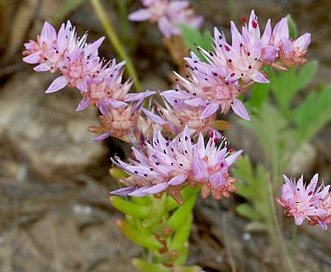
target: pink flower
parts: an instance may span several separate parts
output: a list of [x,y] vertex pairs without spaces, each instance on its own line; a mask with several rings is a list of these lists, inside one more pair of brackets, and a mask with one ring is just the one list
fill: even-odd
[[101,123],[101,127],[90,127],[90,131],[96,133],[101,134],[93,140],[100,141],[112,136],[123,140],[129,142],[135,141],[135,134],[139,128],[137,126],[138,120],[140,116],[141,111],[141,107],[143,103],[144,99],[156,93],[152,91],[146,91],[135,94],[126,94],[121,99],[125,100],[114,100],[99,104],[99,108],[101,112],[101,116],[99,118]]
[[307,52],[307,49],[311,41],[311,33],[306,33],[299,37],[298,39],[294,40],[289,37],[289,30],[287,20],[287,18],[283,18],[280,22],[277,23],[272,33],[272,39],[271,43],[278,48],[278,56],[280,64],[278,65],[284,66],[284,68],[293,66],[297,63],[303,64],[302,63],[306,62],[305,56]]
[[142,0],[141,2],[145,8],[137,11],[129,15],[129,19],[133,21],[143,21],[148,20],[153,23],[157,23],[162,34],[167,38],[173,35],[180,35],[180,32],[178,28],[178,24],[185,24],[190,26],[194,28],[198,28],[201,24],[203,20],[201,16],[195,16],[193,10],[189,6],[189,1],[180,1],[158,0]]
[[322,230],[327,230],[327,225],[331,224],[331,193],[329,192],[324,199],[322,199],[319,203],[319,208],[325,210],[325,213],[322,215],[316,216],[312,216],[311,219],[312,221],[307,222],[311,225],[319,224]]
[[107,63],[88,77],[86,83],[86,91],[80,92],[83,97],[76,110],[79,111],[85,109],[88,105],[92,105],[96,107],[104,107],[109,105],[114,108],[122,108],[126,106],[125,98],[127,94],[130,90],[133,83],[132,81],[127,81],[124,83],[122,83],[122,78],[124,67],[125,61],[117,64],[114,58],[111,63]]
[[54,72],[58,70],[61,72],[61,76],[55,79],[45,92],[50,93],[55,92],[63,88],[67,85],[75,86],[81,91],[86,91],[88,78],[92,76],[93,73],[101,67],[100,60],[98,56],[98,49],[104,39],[103,37],[90,44],[86,44],[87,34],[78,39],[75,29],[69,20],[66,24],[62,24],[58,33],[57,33],[53,26],[46,22],[43,27],[41,34],[37,36],[37,41],[31,41],[25,44],[26,50],[22,53],[26,56],[22,60],[31,64],[39,64],[33,69],[38,72],[49,71]]
[[194,149],[194,159],[192,163],[192,169],[195,181],[201,185],[201,193],[203,198],[208,197],[211,193],[216,200],[221,200],[222,196],[229,197],[229,192],[236,192],[237,188],[232,184],[237,180],[234,178],[229,176],[229,168],[239,157],[242,151],[238,151],[230,155],[225,145],[224,146],[225,140],[223,137],[218,147],[216,146],[217,138],[212,136],[205,146],[202,134],[200,134],[198,141]]
[[[181,77],[180,75],[176,74],[178,78],[178,84],[184,88],[176,90],[182,94],[182,99],[185,104],[195,107],[199,106],[203,106],[204,108],[201,118],[205,118],[217,112],[220,107],[223,114],[229,113],[228,112],[231,107],[237,115],[249,121],[249,117],[246,108],[238,98],[245,90],[241,89],[237,81],[226,81],[226,69],[222,69],[222,67],[216,67],[199,61],[197,57],[194,53],[191,53],[192,58],[185,58],[191,69],[187,78]],[[162,95],[169,97],[175,92],[171,92],[167,91]]]
[[269,82],[261,71],[263,63],[262,61],[263,57],[262,55],[264,47],[268,45],[268,40],[270,40],[270,22],[267,26],[264,34],[261,38],[257,18],[253,9],[247,26],[246,19],[242,28],[242,33],[241,35],[233,22],[231,22],[231,28],[232,44],[228,44],[223,33],[219,32],[215,27],[214,34],[214,48],[215,54],[211,55],[204,52],[205,56],[211,65],[218,67],[220,65],[227,69],[228,73],[225,79],[227,81],[232,81],[240,79],[246,84],[253,80],[254,82],[263,83],[267,83]]
[[45,22],[40,35],[37,36],[37,41],[30,40],[29,42],[24,44],[26,49],[23,53],[24,57],[25,56],[22,60],[30,64],[41,64],[34,69],[37,71],[47,71],[53,68],[57,67],[57,63],[63,61],[59,53],[56,53],[57,34],[53,26],[47,22]]
[[176,134],[183,130],[187,126],[192,134],[196,135],[199,133],[205,134],[212,129],[212,124],[216,117],[216,112],[205,117],[202,116],[205,110],[206,105],[191,106],[185,103],[185,101],[180,99],[183,92],[178,91],[178,96],[166,91],[160,94],[165,98],[163,101],[165,106],[161,106],[159,103],[155,102],[155,111],[157,111],[159,115],[156,115],[154,112],[143,109],[146,116],[156,124],[162,127],[167,131]]
[[276,199],[278,203],[284,207],[286,215],[290,216],[294,216],[295,221],[296,225],[301,225],[305,219],[311,222],[314,217],[318,222],[317,218],[322,218],[327,213],[323,206],[321,201],[327,197],[329,190],[329,185],[325,187],[321,186],[316,189],[318,178],[318,174],[315,174],[308,185],[304,185],[303,178],[302,176],[297,182],[295,180],[291,180],[284,175],[284,183],[281,188],[281,198]]
[[236,180],[230,177],[228,172],[229,168],[237,159],[241,153],[241,150],[229,156],[227,149],[222,142],[220,146],[216,147],[217,138],[213,134],[205,147],[202,133],[199,133],[198,144],[193,144],[191,138],[189,130],[187,127],[172,140],[168,140],[163,137],[160,131],[155,130],[153,138],[138,149],[133,148],[135,159],[129,164],[124,162],[118,158],[113,162],[131,176],[120,180],[126,187],[110,193],[121,195],[128,195],[138,197],[144,196],[150,194],[156,194],[165,191],[181,204],[182,198],[179,191],[187,184],[193,188],[200,184],[202,189],[202,196],[206,197],[211,193],[218,201],[223,196],[228,197],[230,192],[237,191],[233,184]]
[[147,142],[140,150],[133,148],[135,159],[131,161],[131,164],[127,164],[118,158],[112,161],[119,167],[128,173],[130,177],[119,180],[125,185],[130,187],[114,191],[111,193],[121,195],[123,194],[138,197],[144,196],[150,194],[155,194],[166,190],[176,198],[178,199],[181,186],[189,177],[191,169],[191,163],[193,159],[193,147],[188,129],[186,128],[184,131],[177,135],[177,137],[172,140],[168,140],[163,137],[160,131],[155,131],[151,142]]

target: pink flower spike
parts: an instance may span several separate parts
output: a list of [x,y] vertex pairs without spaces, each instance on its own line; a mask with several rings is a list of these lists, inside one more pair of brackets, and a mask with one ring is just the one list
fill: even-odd
[[175,177],[173,177],[169,182],[168,181],[169,185],[174,186],[179,185],[181,184],[187,180],[187,175],[179,175]]
[[106,132],[102,134],[97,137],[94,138],[93,141],[102,141],[111,136],[111,133],[110,132]]
[[150,120],[151,120],[155,123],[162,126],[166,124],[166,120],[165,122],[160,116],[153,113],[144,108],[142,108],[142,110]]
[[256,82],[259,83],[269,83],[269,81],[261,72],[257,71],[251,75],[251,79]]
[[178,28],[178,24],[184,24],[192,27],[193,28],[197,28],[201,25],[202,21],[202,16],[195,16],[194,12],[190,7],[188,1],[180,1],[158,0],[141,0],[144,8],[139,10],[132,13],[128,16],[129,20],[136,21],[143,21],[148,20],[152,23],[157,23],[162,35],[169,39],[173,35],[180,35],[180,31]]
[[[192,168],[195,180],[201,185],[201,191],[203,199],[211,194],[215,197],[215,199],[219,200],[223,197],[229,197],[229,192],[236,192],[236,187],[232,184],[237,180],[229,176],[229,169],[230,165],[228,165],[227,160],[228,151],[226,146],[223,146],[225,139],[223,139],[219,146],[216,146],[216,138],[211,137],[205,146],[202,134],[199,134],[198,141],[194,149],[194,160],[192,164]],[[232,164],[239,156],[241,152],[239,153],[236,152],[232,158],[229,157],[228,161]]]
[[169,183],[165,182],[164,183],[160,183],[150,187],[144,190],[143,189],[143,193],[150,194],[155,194],[159,193],[163,191],[169,187]]
[[207,106],[206,106],[201,116],[202,119],[209,117],[215,113],[219,108],[219,104],[215,103],[211,103]]
[[48,44],[46,45],[51,46],[57,39],[56,31],[52,25],[46,21],[42,29],[40,37],[40,44],[43,45],[43,43]]
[[52,93],[56,92],[60,90],[66,86],[67,86],[68,82],[66,78],[62,76],[61,76],[57,78],[56,78],[51,84],[45,92],[46,93]]
[[118,195],[121,196],[125,196],[133,192],[133,190],[134,192],[136,188],[134,187],[126,187],[124,188],[118,189],[110,192],[110,194]]
[[233,100],[233,105],[232,103],[231,107],[236,114],[240,117],[244,119],[249,121],[250,119],[250,118],[246,109],[244,105],[240,100],[236,98],[236,99]]
[[311,34],[309,33],[305,33],[305,34],[301,36],[295,41],[293,46],[294,48],[298,47],[299,50],[302,51],[306,49],[307,49],[311,42]]
[[[25,62],[29,64],[35,64],[39,62],[40,57],[39,52],[35,53],[34,53],[27,56],[22,59]],[[37,71],[39,70],[34,69],[35,71],[39,72],[41,71]],[[43,70],[46,71],[50,69],[49,66],[47,70]]]
[[287,19],[288,18],[284,17],[275,25],[272,35],[274,39],[274,43],[277,47],[278,46],[282,39],[289,39],[289,31],[288,26]]
[[83,52],[87,55],[86,56],[94,55],[98,55],[98,50],[105,38],[106,37],[102,37],[100,38],[96,41],[91,44],[86,45],[85,52]]
[[90,104],[90,102],[85,98],[83,98],[78,105],[76,109],[76,111],[80,111],[86,109]]
[[149,10],[147,9],[141,9],[139,10],[134,12],[129,15],[128,18],[129,20],[139,22],[139,21],[143,21],[147,20],[151,18],[151,14]]
[[50,70],[50,66],[46,63],[42,63],[32,69],[35,71],[38,72],[43,72],[48,71]]
[[230,166],[236,162],[240,156],[242,154],[243,150],[238,150],[240,151],[237,151],[229,156],[225,159],[228,166]]

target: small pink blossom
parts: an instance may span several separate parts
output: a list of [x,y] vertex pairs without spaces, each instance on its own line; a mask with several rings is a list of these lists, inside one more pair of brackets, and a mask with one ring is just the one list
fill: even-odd
[[180,1],[158,0],[141,0],[142,3],[145,8],[141,9],[130,14],[128,18],[132,21],[143,21],[148,20],[152,23],[157,23],[160,30],[163,35],[167,38],[169,38],[173,35],[180,35],[180,31],[178,28],[178,24],[185,24],[190,26],[194,28],[198,28],[201,24],[203,20],[201,16],[196,16],[193,11],[190,7],[188,1]]
[[[172,140],[168,140],[163,137],[160,131],[155,131],[152,140],[140,148],[140,150],[133,148],[133,151],[135,158],[129,165],[118,158],[112,161],[130,175],[130,177],[121,179],[120,181],[131,189],[127,195],[138,197],[144,196],[150,194],[155,194],[167,190],[171,194],[177,191],[176,198],[180,198],[179,193],[181,186],[189,177],[191,170],[191,163],[193,159],[193,147],[188,129],[186,128],[184,131],[177,135],[177,137]],[[114,194],[122,194],[123,192],[127,193],[128,187],[111,192]],[[171,189],[167,187],[175,187]]]
[[181,204],[182,198],[179,191],[187,184],[193,188],[201,184],[201,192],[203,197],[207,197],[211,193],[219,201],[223,196],[228,197],[230,192],[237,191],[233,184],[237,180],[229,176],[229,168],[237,159],[241,153],[241,151],[236,152],[229,156],[226,145],[224,147],[223,142],[218,146],[216,146],[217,139],[214,133],[205,146],[203,136],[200,132],[197,144],[193,144],[188,128],[186,126],[173,140],[169,140],[163,137],[160,131],[155,130],[153,138],[149,141],[143,144],[140,149],[132,148],[135,158],[128,164],[117,158],[113,162],[131,176],[120,180],[126,187],[110,193],[139,197],[151,194],[156,194],[165,191]]
[[108,103],[103,103],[99,104],[99,109],[101,113],[99,117],[101,124],[100,128],[95,126],[90,127],[90,131],[99,134],[101,134],[93,140],[100,141],[112,136],[123,140],[129,142],[135,141],[135,134],[139,129],[137,126],[138,120],[140,116],[142,106],[144,99],[154,94],[153,90],[139,93],[135,94],[127,94],[121,99],[125,100],[118,100],[108,101]]
[[103,37],[90,44],[86,43],[87,34],[80,38],[77,35],[75,29],[69,20],[66,24],[62,24],[58,33],[52,25],[47,22],[45,22],[40,35],[37,36],[37,41],[31,41],[25,44],[25,48],[23,61],[32,64],[39,64],[33,69],[38,72],[49,71],[53,73],[59,70],[62,75],[53,81],[46,91],[48,93],[52,93],[58,91],[68,85],[76,87],[82,92],[86,91],[88,78],[92,76],[94,72],[100,68],[100,59],[98,56],[98,49],[104,39]]
[[201,193],[203,198],[207,198],[211,193],[216,200],[221,200],[222,196],[229,197],[229,192],[236,192],[237,188],[233,185],[237,179],[229,176],[229,168],[239,157],[242,151],[238,151],[230,155],[225,144],[224,138],[218,146],[216,146],[217,138],[212,136],[205,146],[204,139],[200,133],[198,141],[194,149],[194,159],[192,163],[192,170],[194,175],[195,181],[201,185]]
[[307,52],[308,47],[311,42],[311,33],[306,33],[301,36],[295,40],[289,37],[289,29],[288,25],[287,18],[282,18],[275,26],[272,32],[271,40],[270,41],[270,45],[275,47],[277,49],[275,58],[271,64],[276,68],[283,69],[287,70],[287,67],[291,67],[298,63],[301,64],[306,62],[307,60],[304,58]]
[[[163,101],[164,107],[155,101],[154,112],[143,109],[146,116],[156,124],[164,128],[168,132],[176,134],[183,130],[186,126],[189,128],[190,132],[196,135],[199,133],[205,134],[212,129],[212,125],[216,118],[216,112],[213,113],[205,117],[202,116],[206,108],[206,105],[194,106],[187,104],[178,97],[182,94],[179,90],[177,98],[174,94],[166,91],[160,94],[164,97]],[[156,111],[158,115],[154,113]]]
[[329,199],[329,185],[327,186],[322,185],[316,188],[318,180],[318,174],[315,174],[308,185],[304,185],[303,179],[302,175],[297,182],[295,180],[291,180],[284,175],[284,183],[281,188],[281,197],[276,199],[279,204],[285,208],[286,215],[294,217],[296,225],[301,225],[306,218],[310,222],[321,222],[322,227],[327,220],[323,220],[324,216],[331,213],[325,207],[330,207]]

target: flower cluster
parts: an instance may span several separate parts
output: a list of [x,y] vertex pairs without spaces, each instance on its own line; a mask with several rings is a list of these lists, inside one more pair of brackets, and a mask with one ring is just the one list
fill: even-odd
[[165,191],[181,204],[182,202],[180,191],[183,187],[188,185],[194,188],[198,185],[201,185],[201,193],[204,198],[211,194],[219,201],[223,196],[228,197],[230,192],[236,192],[236,187],[232,184],[237,180],[229,176],[229,167],[237,160],[241,153],[241,151],[230,153],[227,149],[224,138],[221,138],[221,143],[217,146],[218,138],[213,133],[205,146],[203,135],[200,133],[196,144],[192,143],[190,133],[187,127],[173,139],[169,140],[163,137],[160,131],[155,131],[152,140],[147,142],[139,149],[133,148],[135,159],[130,163],[126,163],[118,158],[112,161],[131,176],[120,180],[126,187],[112,192],[113,194],[122,195],[128,195],[136,197],[141,197],[146,195],[159,193]]
[[143,21],[148,20],[153,23],[157,23],[160,30],[163,35],[167,38],[169,38],[174,35],[180,35],[180,31],[178,27],[179,24],[183,24],[188,25],[194,28],[198,28],[201,24],[204,19],[200,16],[196,16],[193,11],[188,1],[182,1],[160,0],[141,0],[142,4],[145,8],[141,9],[130,14],[128,18],[132,21]]
[[38,72],[49,71],[53,73],[58,70],[61,75],[53,81],[46,91],[46,93],[51,93],[56,92],[68,85],[77,88],[83,97],[76,110],[79,111],[84,109],[91,105],[99,108],[101,114],[100,118],[102,127],[91,127],[90,130],[100,134],[96,139],[101,140],[111,135],[120,138],[126,139],[133,131],[136,126],[143,100],[154,93],[150,91],[138,94],[134,94],[128,93],[132,85],[132,81],[127,81],[122,84],[122,76],[124,68],[124,62],[116,63],[115,59],[107,63],[99,57],[98,49],[104,39],[103,37],[90,44],[86,43],[87,37],[86,33],[82,38],[77,37],[76,31],[69,20],[66,24],[62,24],[58,33],[52,25],[46,21],[39,36],[38,34],[36,41],[31,41],[25,44],[25,48],[23,61],[32,64],[39,64],[33,69]]
[[285,208],[285,214],[294,217],[296,225],[301,225],[306,218],[311,226],[312,225],[319,224],[322,229],[326,230],[328,224],[331,224],[331,191],[329,193],[330,185],[325,186],[323,184],[316,188],[318,180],[318,174],[315,174],[308,185],[304,184],[302,175],[297,182],[295,180],[291,180],[284,175],[284,183],[281,188],[281,198],[275,199],[279,204]]
[[243,19],[243,24],[241,34],[235,24],[231,21],[231,31],[232,41],[230,45],[226,40],[223,32],[215,28],[214,33],[214,48],[212,52],[208,52],[202,48],[198,48],[205,60],[201,61],[196,54],[192,52],[190,57],[186,58],[188,73],[185,78],[177,74],[177,86],[175,90],[168,90],[161,93],[168,101],[172,101],[175,108],[180,107],[181,112],[192,111],[197,111],[201,112],[201,119],[209,118],[215,114],[220,107],[222,113],[226,114],[230,108],[239,116],[245,119],[250,119],[245,107],[238,97],[246,91],[247,87],[255,83],[268,83],[267,75],[262,68],[267,65],[283,70],[296,64],[305,62],[304,56],[310,43],[310,34],[307,33],[295,40],[290,38],[288,24],[286,18],[281,19],[272,30],[270,19],[266,25],[263,34],[261,35],[257,17],[252,10],[249,20]]

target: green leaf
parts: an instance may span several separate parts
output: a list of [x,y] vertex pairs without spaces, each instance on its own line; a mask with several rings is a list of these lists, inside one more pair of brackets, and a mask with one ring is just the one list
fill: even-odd
[[143,206],[149,206],[151,203],[150,195],[146,195],[148,196],[140,197],[131,197],[131,201],[135,204]]
[[197,266],[190,266],[186,267],[176,267],[174,268],[174,272],[201,272],[206,270],[202,270],[201,267]]
[[294,145],[293,141],[293,137],[294,133],[292,127],[291,129],[290,124],[274,106],[266,103],[260,108],[255,110],[251,116],[251,121],[249,122],[240,119],[240,123],[250,128],[252,132],[256,135],[259,140],[270,163],[279,162],[282,164],[286,162],[288,158],[285,156],[288,152],[289,148]]
[[164,245],[158,241],[156,237],[151,233],[143,233],[139,230],[126,222],[123,220],[117,220],[116,223],[117,226],[126,237],[135,243],[150,250],[159,250],[164,247]]
[[265,223],[257,221],[253,221],[253,222],[248,223],[245,229],[248,231],[267,231],[267,225]]
[[187,223],[188,222],[191,215],[194,204],[195,204],[197,194],[196,196],[196,194],[192,196],[187,200],[185,200],[183,204],[177,208],[171,216],[168,221],[168,223],[172,230],[175,231],[182,225]]
[[243,197],[247,200],[247,203],[240,204],[236,209],[239,214],[253,221],[266,222],[268,214],[269,209],[267,205],[268,189],[268,183],[270,178],[269,174],[266,170],[262,165],[258,165],[254,171],[254,169],[252,164],[247,156],[243,156],[237,160],[235,167],[232,171],[234,176],[238,178],[236,185],[238,189],[237,194]]
[[121,178],[125,178],[129,176],[129,174],[128,174],[124,171],[123,170],[116,167],[113,167],[109,169],[110,176],[111,175],[114,179],[119,180]]
[[266,102],[268,98],[269,91],[271,87],[271,85],[269,84],[262,84],[256,83],[250,91],[251,95],[248,103],[246,103],[248,108],[251,110],[254,108],[260,108],[264,102]]
[[206,60],[198,50],[197,47],[198,46],[208,51],[208,50],[212,50],[213,46],[213,39],[209,31],[199,32],[201,31],[197,29],[184,24],[180,24],[179,27],[186,46],[194,52],[201,60]]
[[298,69],[299,66],[294,67],[287,70],[289,71],[278,71],[278,74],[271,72],[269,73],[271,87],[280,109],[285,117],[289,119],[291,118],[291,110],[290,105],[294,96],[304,87],[311,81],[315,74],[318,65],[318,61],[313,61],[305,64]]
[[181,225],[177,230],[174,235],[170,243],[170,244],[169,248],[172,250],[179,250],[187,243],[191,229],[192,224],[193,220],[193,215],[191,212],[190,215],[186,221],[186,222]]
[[189,244],[187,243],[180,249],[175,250],[177,251],[179,255],[177,259],[174,261],[174,265],[175,264],[177,269],[176,270],[174,271],[179,271],[181,270],[177,270],[180,266],[185,265],[185,263],[188,257],[189,253]]
[[296,24],[292,18],[290,14],[289,13],[286,17],[287,19],[289,30],[289,32],[290,38],[295,39],[297,38],[297,28]]
[[237,206],[236,210],[240,215],[245,217],[251,220],[255,220],[258,221],[262,219],[263,219],[260,214],[255,211],[252,206],[246,203],[243,204],[239,204],[241,205]]
[[172,270],[172,269],[161,264],[154,264],[141,259],[135,258],[131,260],[133,261],[132,262],[133,266],[140,271],[145,272],[171,272]]
[[294,120],[297,126],[296,137],[299,143],[303,143],[309,140],[320,131],[323,127],[327,123],[331,120],[331,85],[325,87],[320,91],[315,91],[310,93],[305,99],[301,105],[296,108],[293,112]]
[[127,215],[129,215],[133,217],[142,219],[147,217],[150,213],[151,209],[149,206],[143,206],[135,204],[117,196],[111,196],[110,199],[110,203],[111,203],[113,207]]
[[149,229],[151,228],[160,222],[162,218],[165,214],[166,212],[165,208],[166,208],[165,204],[165,200],[167,197],[166,193],[161,195],[163,196],[159,197],[151,196],[152,204],[151,202],[150,209],[150,214],[143,220],[142,225],[143,228]]
[[[183,198],[184,204],[185,202],[185,201],[189,199],[192,195],[197,194],[200,189],[199,186],[197,188],[193,189],[189,186],[187,186],[181,190],[181,194]],[[168,197],[166,203],[166,210],[169,211],[173,210],[179,206],[181,205],[172,198],[173,197]]]

